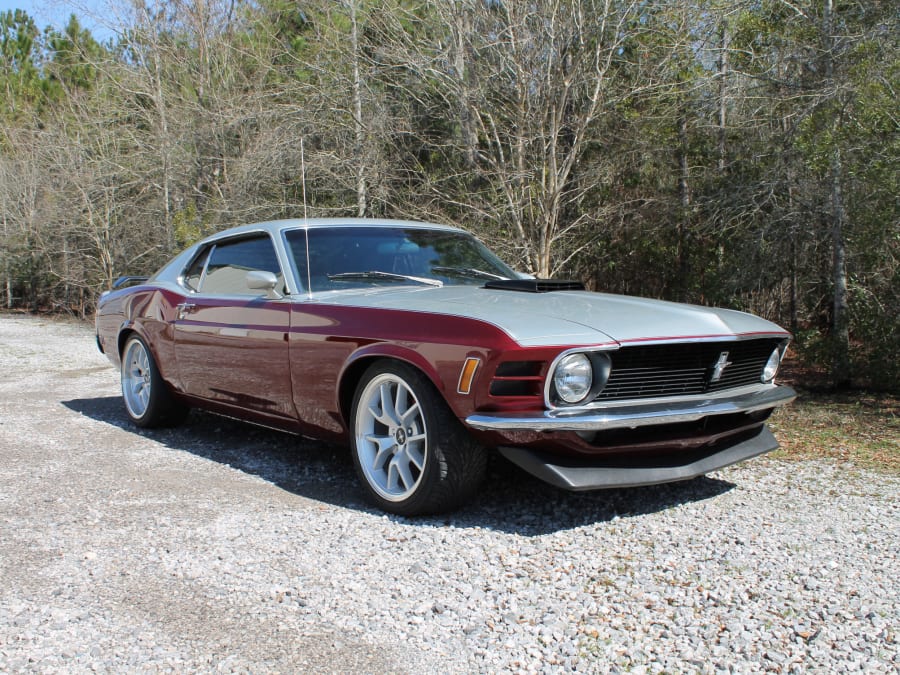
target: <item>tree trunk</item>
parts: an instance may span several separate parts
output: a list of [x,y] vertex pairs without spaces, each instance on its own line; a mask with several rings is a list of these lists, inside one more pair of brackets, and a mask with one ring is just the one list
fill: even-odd
[[453,58],[455,74],[458,79],[458,111],[466,167],[471,169],[475,167],[477,160],[477,151],[478,137],[474,122],[470,99],[472,86],[470,68],[468,67],[467,40],[473,29],[470,15],[466,8],[459,6],[454,3],[451,9],[453,13]]
[[[6,299],[5,303],[8,310],[12,309],[12,288],[10,266],[10,252],[7,250],[4,254],[4,278]],[[3,221],[4,240],[8,249],[9,242],[9,235],[7,219],[4,208]]]
[[720,177],[724,177],[727,165],[726,158],[727,148],[726,144],[727,136],[726,130],[727,118],[727,97],[728,89],[727,85],[729,65],[728,61],[729,37],[728,30],[723,20],[721,31],[720,54],[718,65],[718,94],[719,98],[717,150],[718,158],[717,166]]
[[851,378],[850,367],[849,314],[848,294],[847,255],[843,232],[846,228],[846,213],[843,200],[842,185],[842,166],[839,148],[834,148],[831,161],[831,220],[832,228],[831,235],[833,251],[833,266],[832,270],[834,291],[833,310],[833,353],[832,378],[835,387],[842,388],[849,386]]
[[367,209],[367,193],[366,168],[364,159],[365,137],[365,131],[362,119],[362,90],[360,68],[360,56],[357,12],[358,10],[356,0],[352,0],[349,4],[351,24],[352,74],[352,98],[355,140],[354,153],[356,164],[356,179],[357,217],[365,217]]
[[167,254],[172,254],[176,248],[171,203],[171,162],[169,138],[169,129],[166,105],[164,98],[162,67],[159,54],[154,54],[154,68],[156,103],[159,121],[162,162],[162,194],[165,236],[164,240]]
[[690,266],[689,262],[690,250],[690,208],[691,204],[687,112],[683,111],[678,125],[679,145],[678,154],[680,211],[678,223],[678,243],[677,247],[678,267],[678,276],[677,285],[681,301],[689,301],[689,285]]
[[[850,364],[849,316],[848,293],[847,257],[844,235],[846,227],[846,213],[842,191],[843,173],[841,152],[835,133],[830,162],[831,240],[833,252],[832,279],[833,283],[832,348],[833,357],[832,366],[832,382],[837,389],[849,386],[851,378]],[[828,85],[833,91],[835,80],[834,67],[835,45],[833,21],[833,0],[824,0],[823,26],[825,49],[825,72]],[[838,129],[841,123],[839,110],[835,110],[834,129]]]

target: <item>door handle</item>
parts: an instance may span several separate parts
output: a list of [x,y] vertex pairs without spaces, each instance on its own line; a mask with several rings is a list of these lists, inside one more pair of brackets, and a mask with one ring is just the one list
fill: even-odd
[[196,305],[192,303],[181,303],[176,306],[178,318],[180,320],[184,319],[187,314],[192,312],[195,309]]

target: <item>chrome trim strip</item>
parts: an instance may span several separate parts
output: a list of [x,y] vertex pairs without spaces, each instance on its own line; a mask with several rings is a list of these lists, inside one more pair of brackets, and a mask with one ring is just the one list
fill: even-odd
[[790,333],[783,331],[762,331],[744,333],[698,336],[674,337],[659,337],[619,340],[619,344],[623,347],[631,347],[645,345],[655,346],[660,345],[695,343],[726,342],[738,342],[759,339],[790,339]]
[[596,410],[603,410],[614,408],[630,407],[643,404],[656,406],[693,401],[701,402],[711,400],[725,399],[743,396],[756,393],[771,388],[776,385],[761,382],[733,388],[697,394],[639,399],[632,399],[593,401],[587,405],[566,407],[556,406],[551,408],[555,414],[560,416],[569,415],[576,415]]
[[583,411],[574,414],[569,410],[552,410],[539,413],[475,414],[466,418],[465,422],[474,429],[489,431],[510,431],[519,430],[542,431],[595,431],[696,421],[708,416],[755,412],[785,405],[796,398],[796,393],[792,388],[784,386],[771,386],[754,393],[733,395],[728,398],[703,397],[698,400],[685,400],[666,402],[645,402],[625,407],[617,407],[612,409]]

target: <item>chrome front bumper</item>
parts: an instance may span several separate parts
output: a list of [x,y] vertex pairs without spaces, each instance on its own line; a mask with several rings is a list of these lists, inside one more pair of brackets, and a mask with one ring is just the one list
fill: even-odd
[[514,413],[474,414],[465,419],[466,424],[475,429],[487,431],[529,430],[534,431],[597,431],[697,421],[705,417],[741,413],[750,413],[774,408],[787,404],[796,398],[796,392],[788,386],[770,386],[760,390],[721,397],[700,397],[676,400],[644,402],[621,406],[573,410],[563,408],[537,413]]

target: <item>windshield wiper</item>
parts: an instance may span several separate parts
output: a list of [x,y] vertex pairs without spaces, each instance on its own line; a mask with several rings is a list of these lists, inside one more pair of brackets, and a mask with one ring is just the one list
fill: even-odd
[[339,281],[368,280],[403,281],[411,281],[431,286],[439,287],[443,286],[443,282],[438,280],[408,275],[398,274],[380,271],[369,271],[365,272],[348,272],[328,275],[328,280]]
[[502,280],[508,278],[501,275],[496,274],[473,268],[456,267],[448,266],[436,266],[431,268],[432,272],[440,274],[460,276],[462,277],[479,279]]

